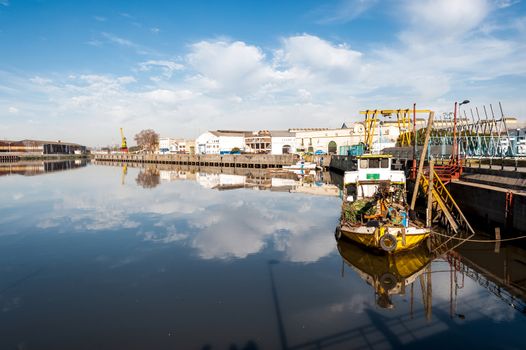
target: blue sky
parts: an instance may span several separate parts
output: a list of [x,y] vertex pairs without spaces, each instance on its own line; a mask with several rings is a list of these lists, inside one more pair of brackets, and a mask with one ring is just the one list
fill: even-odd
[[502,102],[506,114],[523,119],[526,115],[526,3],[514,0],[432,0],[230,1],[126,1],[0,0],[0,138],[40,138],[69,140],[91,145],[106,145],[118,142],[118,128],[122,126],[130,139],[141,129],[153,128],[164,136],[196,137],[202,131],[219,128],[270,129],[297,127],[337,127],[344,121],[359,120],[358,110],[372,108],[401,108],[416,104],[442,112],[450,111],[455,100],[471,99],[471,106]]

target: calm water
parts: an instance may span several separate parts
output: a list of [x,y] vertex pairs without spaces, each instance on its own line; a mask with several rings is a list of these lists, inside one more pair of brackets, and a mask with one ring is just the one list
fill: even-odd
[[332,235],[339,219],[340,201],[337,188],[305,177],[300,183],[289,176],[273,179],[263,175],[240,176],[169,171],[144,171],[137,168],[78,164],[76,169],[44,173],[61,167],[34,168],[26,173],[34,176],[11,175],[0,177],[0,349],[289,349],[489,348],[526,349],[524,302],[516,297],[526,295],[526,251],[521,247],[502,245],[497,254],[493,245],[481,244],[461,247],[457,252],[432,261],[425,251],[416,251],[393,261],[373,255],[345,242],[337,245]]

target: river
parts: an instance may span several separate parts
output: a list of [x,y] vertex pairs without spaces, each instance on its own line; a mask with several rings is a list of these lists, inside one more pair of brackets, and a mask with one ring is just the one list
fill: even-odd
[[264,173],[255,169],[239,174],[176,168],[142,168],[69,162],[67,166],[32,164],[30,168],[1,166],[0,183],[0,349],[364,349],[526,348],[523,332],[526,328],[526,250],[519,245],[467,244],[439,257],[432,257],[421,249],[397,258],[380,257],[345,241],[337,244],[333,234],[339,220],[341,203],[339,187],[331,184],[338,177],[325,173],[314,177]]

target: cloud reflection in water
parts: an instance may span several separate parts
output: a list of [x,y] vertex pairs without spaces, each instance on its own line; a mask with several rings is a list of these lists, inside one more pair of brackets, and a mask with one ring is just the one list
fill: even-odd
[[[243,258],[269,247],[283,253],[283,259],[298,262],[314,262],[334,251],[334,242],[330,228],[335,227],[339,214],[339,198],[242,189],[227,191],[210,190],[210,178],[220,183],[220,177],[197,176],[205,186],[193,181],[162,182],[159,186],[143,188],[143,181],[119,183],[122,168],[91,166],[68,176],[55,176],[41,177],[42,185],[54,191],[39,191],[40,197],[32,197],[31,202],[11,203],[11,209],[17,210],[16,206],[29,205],[26,209],[34,213],[25,223],[29,227],[69,234],[90,232],[103,233],[121,230],[135,233],[147,241],[157,244],[184,244],[195,249],[198,256],[204,259],[218,259]],[[145,170],[128,169],[127,180],[141,178]],[[16,185],[5,190],[26,195],[23,184]],[[234,176],[229,176],[227,181],[230,185],[239,180]]]

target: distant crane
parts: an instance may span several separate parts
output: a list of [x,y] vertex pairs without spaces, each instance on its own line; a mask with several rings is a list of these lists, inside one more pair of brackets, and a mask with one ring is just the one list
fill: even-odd
[[123,128],[120,128],[121,140],[121,151],[125,153],[128,153],[127,141],[125,135],[124,137]]

